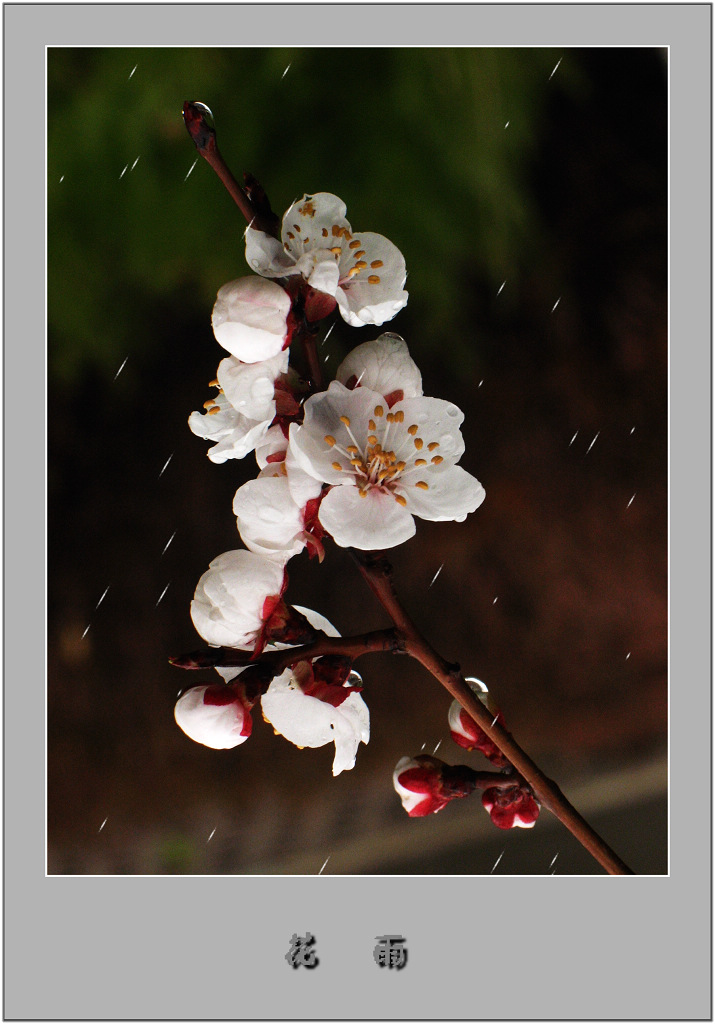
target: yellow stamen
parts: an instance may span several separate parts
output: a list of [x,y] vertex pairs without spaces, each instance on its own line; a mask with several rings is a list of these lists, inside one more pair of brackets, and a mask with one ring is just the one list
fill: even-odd
[[408,435],[409,434],[414,437],[419,429],[417,424],[414,424],[407,428]]
[[354,269],[358,270],[362,270],[366,268],[368,264],[364,261],[361,260],[355,263]]
[[[360,250],[354,254],[356,260],[360,260],[365,255],[365,251],[364,250]],[[363,265],[367,266],[367,263]]]
[[219,387],[219,382],[217,378],[209,382],[209,387]]
[[350,420],[348,416],[342,415],[341,417],[340,415],[340,420],[345,426],[349,428],[350,426]]
[[333,237],[340,237],[342,233],[342,228],[337,225],[333,225],[332,228],[332,233]]
[[333,462],[332,464],[332,468],[337,471],[339,471],[343,469],[342,465],[338,462]]
[[428,444],[428,450],[430,451],[434,451],[438,446],[439,448],[439,442],[432,442]]
[[401,495],[395,494],[393,496],[397,503],[404,507],[406,506],[407,502],[405,498]]
[[375,435],[371,435],[367,437],[368,444],[372,445],[376,445],[377,443],[377,438]]
[[415,448],[418,450],[421,450],[424,444],[423,440],[420,438],[415,438],[414,441]]
[[374,431],[376,430],[376,424],[374,420],[370,418],[368,425],[369,430]]
[[326,228],[323,228],[322,231],[322,236],[324,237],[328,237],[328,232]]
[[299,225],[295,224],[293,226],[296,231],[300,233],[301,231],[301,229]]
[[406,467],[406,462],[402,461],[398,461],[400,462],[397,462],[394,468],[396,472],[402,472]]
[[383,261],[381,260],[375,260],[370,263],[370,267],[375,269],[383,266]]
[[214,405],[213,407],[207,410],[207,415],[212,415],[216,414],[220,412],[220,408],[218,405]]
[[354,455],[358,454],[359,453],[359,449],[358,447],[354,445],[349,445],[351,446],[347,446],[346,450],[349,454]]
[[352,458],[350,461],[351,465],[355,466],[356,467],[361,467],[363,463],[362,464],[362,459],[358,458]]
[[338,256],[342,253],[342,248],[339,246],[334,246],[336,247],[331,247],[330,251],[335,255]]
[[203,408],[208,409],[213,406],[217,404],[216,403],[214,399],[210,399],[203,403]]
[[336,443],[336,439],[331,435],[325,435],[324,440],[330,447],[333,447]]
[[296,239],[295,238],[295,235],[291,232],[287,232],[287,237],[292,240]]
[[380,277],[376,275],[370,275],[368,278],[368,283],[371,284],[376,284],[380,283]]
[[400,423],[404,422],[404,411],[400,410],[394,414],[396,422]]
[[424,490],[428,490],[429,488],[429,484],[424,481],[417,481],[414,486]]
[[349,247],[350,249],[354,249],[359,248],[359,247],[361,243],[359,240],[354,240],[349,243]]
[[414,461],[416,462],[414,463],[415,467],[427,465],[427,460],[421,458]]
[[377,405],[374,409],[374,414],[376,418],[382,417],[384,413],[384,409],[381,405]]
[[431,462],[436,465],[440,464],[444,461],[443,457],[439,456],[436,456],[432,457]]
[[395,422],[395,416],[396,415],[391,412],[390,411],[387,415],[386,419],[388,423],[392,423]]

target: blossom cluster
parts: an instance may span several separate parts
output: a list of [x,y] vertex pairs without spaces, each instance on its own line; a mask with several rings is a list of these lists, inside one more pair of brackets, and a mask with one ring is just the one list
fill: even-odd
[[[337,312],[350,327],[378,327],[393,318],[407,303],[405,259],[394,244],[377,233],[353,231],[340,198],[323,191],[294,202],[283,217],[280,239],[250,225],[245,232],[247,262],[253,273],[220,287],[212,313],[213,336],[227,354],[219,364],[210,399],[188,418],[191,431],[212,443],[207,456],[217,464],[254,454],[258,474],[235,491],[233,510],[242,546],[217,556],[200,579],[190,608],[194,626],[208,645],[250,652],[255,660],[266,650],[311,643],[318,635],[338,636],[333,626],[315,611],[292,608],[285,600],[288,561],[304,552],[322,562],[328,538],[343,549],[382,550],[402,544],[416,533],[415,517],[434,521],[463,520],[485,500],[482,484],[457,464],[464,450],[461,410],[450,402],[424,395],[421,375],[400,335],[384,332],[352,349],[325,390],[296,369],[292,355],[302,342],[314,345],[320,323]],[[219,669],[224,682],[190,689],[176,703],[175,721],[193,740],[215,748],[234,747],[248,740],[252,727],[251,710],[259,700],[263,716],[279,733],[301,748],[335,743],[334,775],[353,766],[358,745],[369,740],[369,712],[359,692],[360,678],[345,658],[300,659],[264,686],[257,686],[248,668]]]
[[[434,757],[422,756],[411,758],[406,756],[400,759],[393,772],[393,785],[402,802],[403,807],[410,817],[421,817],[441,811],[451,800],[469,795],[477,786],[477,774],[464,765],[451,766]],[[482,793],[482,803],[494,824],[500,828],[533,827],[541,809],[530,788],[510,775],[506,775],[498,780],[499,784],[485,787]],[[510,762],[473,718],[454,700],[449,708],[448,719],[452,741],[468,750],[479,749],[494,766],[504,770],[510,768]],[[472,677],[468,681],[471,689],[494,716],[493,722],[503,721],[503,714],[494,704],[484,683]]]

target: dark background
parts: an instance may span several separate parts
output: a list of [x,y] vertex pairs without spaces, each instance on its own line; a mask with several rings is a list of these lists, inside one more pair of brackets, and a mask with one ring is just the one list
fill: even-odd
[[[422,372],[425,393],[454,401],[465,411],[463,464],[487,489],[485,504],[463,524],[417,522],[417,536],[394,552],[397,585],[410,612],[439,651],[488,683],[517,739],[638,873],[667,871],[667,66],[663,51],[653,49],[49,49],[48,54],[48,869],[50,873],[318,873],[377,873],[490,873],[524,873],[565,873],[601,871],[547,812],[529,832],[494,830],[476,798],[454,804],[426,822],[407,819],[392,788],[392,769],[401,755],[434,751],[450,763],[485,764],[450,743],[446,719],[450,698],[418,664],[383,654],[360,662],[373,731],[353,770],[332,779],[332,748],[298,751],[255,714],[253,737],[234,751],[213,751],[190,742],[173,722],[177,691],[213,677],[171,668],[167,658],[200,645],[188,612],[195,585],[213,557],[240,544],[230,505],[236,488],[256,473],[254,459],[214,466],[185,421],[205,400],[223,352],[212,337],[209,314],[219,286],[246,273],[241,216],[186,134],[180,113],[184,99],[199,99],[213,108],[222,152],[237,176],[248,169],[260,179],[279,214],[305,192],[333,191],[346,202],[352,227],[386,234],[406,256],[410,302],[388,326],[404,336]],[[322,567],[302,555],[290,562],[289,600],[319,609],[345,634],[388,624],[345,553],[331,546]],[[329,373],[351,347],[381,332],[338,323],[322,349]]]

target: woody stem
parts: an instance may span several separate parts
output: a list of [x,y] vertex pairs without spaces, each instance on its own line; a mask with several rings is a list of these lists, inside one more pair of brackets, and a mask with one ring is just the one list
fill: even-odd
[[535,763],[518,745],[513,738],[492,716],[466,683],[458,665],[449,663],[441,657],[421,634],[401,604],[392,582],[392,566],[381,552],[367,552],[350,549],[366,582],[390,616],[402,635],[406,653],[424,665],[460,704],[501,751],[529,784],[540,803],[554,814],[609,874],[633,874],[632,870],[625,864],[566,799],[553,781],[549,780]]

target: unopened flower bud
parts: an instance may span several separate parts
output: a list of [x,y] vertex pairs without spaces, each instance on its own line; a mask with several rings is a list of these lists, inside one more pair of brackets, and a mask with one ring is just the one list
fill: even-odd
[[291,299],[285,290],[275,282],[261,277],[246,277],[229,282],[219,290],[212,314],[212,325],[218,343],[240,361],[254,363],[276,356],[289,344],[290,336],[288,317],[291,307]]
[[194,741],[215,749],[227,749],[240,745],[250,736],[252,728],[250,709],[241,684],[213,684],[191,688],[180,697],[175,707],[175,719],[180,728]]
[[515,785],[507,788],[493,787],[485,790],[482,796],[482,803],[489,814],[493,823],[501,829],[509,829],[513,827],[531,828],[539,816],[540,806],[535,799],[530,789],[524,786]]
[[[464,710],[459,701],[454,700],[450,706],[448,717],[451,735],[454,742],[468,750],[479,749],[496,767],[505,767],[510,763],[500,750],[473,718]],[[479,681],[467,679],[471,689],[492,715],[495,723],[498,722],[503,725],[503,716],[499,708],[494,704],[484,684]]]
[[466,766],[450,766],[436,758],[425,755],[421,755],[415,758],[404,757],[398,762],[393,773],[393,785],[401,799],[405,810],[412,817],[425,816],[440,811],[450,800],[469,795],[474,789],[474,778],[476,773]]

